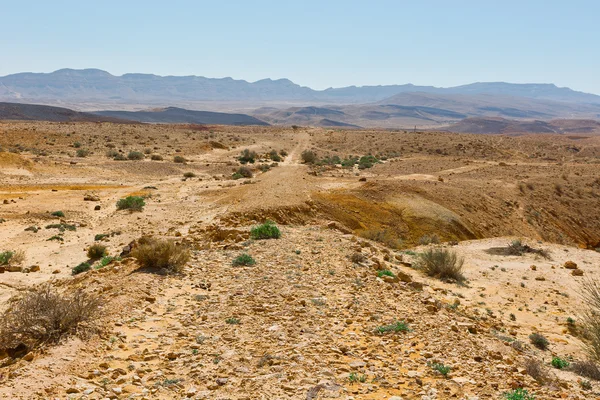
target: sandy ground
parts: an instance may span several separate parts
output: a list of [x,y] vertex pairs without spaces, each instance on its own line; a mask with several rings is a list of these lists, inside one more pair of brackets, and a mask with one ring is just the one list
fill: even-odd
[[[39,271],[0,273],[0,310],[7,309],[10,297],[47,280],[62,288],[82,287],[106,295],[106,332],[98,337],[66,339],[62,345],[35,350],[30,361],[22,360],[0,369],[0,399],[73,398],[389,399],[497,398],[515,386],[524,386],[538,398],[594,398],[597,388],[585,390],[573,372],[555,370],[552,384],[541,385],[524,372],[525,359],[532,357],[548,365],[554,355],[574,360],[585,359],[581,336],[569,328],[567,317],[579,320],[581,313],[580,282],[600,275],[600,236],[598,138],[530,137],[512,138],[446,134],[409,134],[302,129],[213,127],[198,129],[164,126],[93,124],[2,123],[0,137],[0,165],[0,250],[23,250],[25,271],[39,265]],[[85,252],[99,234],[109,234],[101,241],[113,256],[143,234],[182,241],[193,248],[193,257],[181,277],[139,273],[132,258],[72,277],[71,268],[87,259]],[[465,260],[465,286],[428,278],[410,266],[427,246],[418,245],[424,235],[435,235]],[[369,169],[303,165],[301,154],[310,148],[321,157],[375,154],[383,161]],[[550,257],[492,255],[486,250],[502,247],[517,239],[549,253]],[[280,240],[246,241],[250,227],[267,219],[275,220],[284,232]],[[253,178],[235,180],[230,177],[239,166],[236,157],[247,147],[263,158],[252,165]],[[146,196],[146,207],[140,213],[116,210],[117,200],[130,194]],[[145,161],[114,161],[103,154],[112,149],[123,152],[148,149]],[[287,156],[265,173],[259,170],[270,150],[286,150]],[[551,342],[547,352],[529,346],[529,334],[539,331]],[[374,329],[404,320],[411,331],[379,335]],[[230,261],[243,251],[258,261],[254,267],[233,267]],[[409,282],[388,280],[377,276],[377,269],[389,269]],[[432,370],[432,362],[453,367],[447,378]],[[584,275],[575,277],[563,264],[573,260]],[[60,223],[73,225],[75,230],[62,232],[47,226]],[[227,229],[235,234],[214,241],[212,232]],[[355,264],[349,258],[360,251],[366,261]],[[91,151],[87,157],[76,157],[79,147]],[[521,341],[526,349],[517,352],[510,344]],[[150,161],[149,154],[161,154],[163,161]],[[186,163],[173,162],[174,155],[184,155]],[[239,318],[240,324],[226,324],[228,318]],[[50,215],[62,210],[64,218]]]

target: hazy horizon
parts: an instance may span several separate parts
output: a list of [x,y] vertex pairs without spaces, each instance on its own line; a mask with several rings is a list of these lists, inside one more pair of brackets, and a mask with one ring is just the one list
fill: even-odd
[[357,1],[306,2],[290,4],[268,0],[252,2],[227,1],[218,3],[174,1],[167,5],[154,1],[140,1],[91,3],[64,0],[50,3],[38,1],[26,4],[14,2],[3,6],[4,21],[0,28],[0,51],[11,56],[0,67],[0,76],[23,72],[50,72],[66,67],[75,69],[98,68],[119,76],[125,73],[150,73],[163,76],[203,76],[213,78],[229,77],[253,82],[263,79],[288,79],[300,85],[320,90],[330,87],[369,86],[412,83],[421,86],[451,87],[477,82],[549,83],[579,91],[600,94],[600,83],[595,72],[600,69],[600,55],[593,50],[600,32],[594,17],[600,13],[600,4],[587,0],[568,3],[540,1],[505,1],[498,5],[464,0],[450,6],[444,1],[430,1],[417,4],[393,1],[373,1],[366,5]]

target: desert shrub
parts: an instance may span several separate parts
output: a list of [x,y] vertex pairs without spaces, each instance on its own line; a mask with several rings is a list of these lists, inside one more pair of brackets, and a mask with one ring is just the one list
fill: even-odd
[[154,154],[149,158],[153,161],[162,161],[163,159],[162,155]]
[[145,148],[144,150],[144,154],[146,155],[150,155],[152,153],[152,149],[150,148]]
[[97,241],[99,241],[107,237],[109,237],[109,234],[97,234],[94,236],[94,240]]
[[120,155],[119,151],[115,150],[110,150],[106,152],[106,156],[109,158],[114,158]]
[[235,258],[232,263],[233,266],[248,266],[255,265],[255,260],[249,255],[245,253],[244,253]]
[[434,370],[440,373],[441,375],[446,376],[447,376],[452,369],[452,367],[444,365],[445,364],[439,363],[433,363],[428,365]]
[[233,174],[244,178],[251,178],[253,177],[253,173],[252,172],[249,168],[245,167],[241,167]]
[[190,258],[190,254],[189,250],[186,246],[177,244],[170,240],[166,240],[146,238],[142,238],[139,242],[138,246],[134,248],[131,254],[138,262],[142,267],[152,269],[164,269],[170,272],[181,272],[183,268]]
[[356,157],[350,157],[341,161],[341,163],[342,167],[347,168],[351,168],[356,164],[358,163],[358,158]]
[[443,280],[453,280],[461,283],[465,278],[462,272],[463,268],[464,260],[458,257],[455,253],[443,248],[431,248],[420,254],[418,260],[418,265],[428,276],[437,278]]
[[75,225],[63,223],[58,223],[60,224],[50,224],[45,227],[47,229],[57,229],[61,232],[65,232],[66,230],[71,231],[76,231],[76,227]]
[[279,162],[283,160],[276,150],[271,150],[269,153],[269,157],[272,161]]
[[535,398],[533,394],[529,394],[527,390],[522,388],[519,388],[515,389],[510,392],[505,392],[503,395],[505,400],[535,400]]
[[79,148],[81,147],[81,143],[79,142],[74,142],[73,145],[74,148]]
[[440,240],[436,233],[431,235],[424,235],[419,239],[419,243],[420,245],[439,244],[440,242]]
[[191,178],[196,177],[196,174],[192,172],[186,172],[182,175],[186,178]]
[[185,163],[187,160],[182,156],[176,155],[178,156],[174,156],[173,161],[176,163]]
[[587,339],[584,343],[586,351],[591,360],[600,361],[600,285],[597,280],[587,279],[582,282],[580,291],[584,306],[581,318],[581,325],[584,335]]
[[85,149],[78,149],[76,152],[77,157],[82,157],[80,158],[86,157],[90,154],[89,150]]
[[546,337],[539,333],[534,333],[530,335],[529,336],[530,342],[536,347],[541,350],[545,350],[549,347],[549,343]]
[[252,151],[248,149],[244,149],[238,158],[238,161],[243,164],[252,163],[254,163],[257,156],[256,152]]
[[361,157],[358,162],[358,168],[361,169],[366,169],[370,168],[374,165],[380,161],[374,156],[370,155],[366,155]]
[[145,157],[143,153],[138,151],[130,151],[128,154],[127,158],[130,160],[143,160]]
[[590,360],[585,361],[581,361],[575,362],[570,365],[570,370],[579,375],[593,380],[600,381],[600,370],[595,362]]
[[57,217],[61,218],[65,217],[65,216],[64,212],[60,211],[55,211],[51,213],[51,215]]
[[281,149],[283,150],[280,150],[279,154],[283,157],[285,157],[289,154],[288,153],[285,149]]
[[143,198],[139,196],[128,196],[118,200],[116,206],[118,210],[142,211],[144,206],[145,206],[145,202]]
[[258,226],[253,227],[250,232],[251,238],[256,240],[265,239],[278,239],[281,235],[279,228],[271,221],[267,221],[263,224]]
[[390,325],[386,325],[377,327],[375,331],[380,334],[384,334],[390,332],[409,332],[410,330],[408,324],[403,321],[398,321]]
[[19,250],[15,251],[8,251],[0,252],[0,266],[3,265],[16,265],[20,264],[24,261],[25,257],[25,255],[23,251]]
[[96,260],[101,258],[105,256],[107,253],[106,246],[105,246],[98,244],[93,244],[88,248],[87,253],[88,258],[92,260]]
[[366,258],[364,254],[360,252],[354,252],[350,258],[353,263],[357,263],[358,264],[362,263],[366,261]]
[[72,274],[75,275],[85,272],[91,269],[91,265],[89,263],[85,262],[83,262],[76,266],[77,267],[72,268]]
[[525,363],[525,369],[528,375],[529,375],[539,383],[542,384],[547,384],[553,380],[553,376],[543,364],[539,360],[532,358],[528,358]]
[[22,344],[32,348],[44,343],[55,343],[64,337],[74,334],[88,333],[95,329],[94,323],[100,315],[100,307],[103,301],[100,297],[80,291],[60,293],[47,284],[26,292],[11,302],[11,306],[4,312],[0,321],[0,344],[5,348],[14,348]]
[[302,161],[307,164],[313,164],[317,160],[317,156],[316,153],[310,150],[304,150],[301,154]]
[[114,156],[113,160],[118,161],[123,161],[127,160],[127,159],[123,154],[119,153]]
[[552,358],[551,365],[555,368],[559,369],[563,369],[569,366],[569,362],[568,361],[556,356]]
[[391,277],[395,277],[395,276],[392,271],[388,270],[381,270],[377,272],[377,276],[380,277],[387,276]]

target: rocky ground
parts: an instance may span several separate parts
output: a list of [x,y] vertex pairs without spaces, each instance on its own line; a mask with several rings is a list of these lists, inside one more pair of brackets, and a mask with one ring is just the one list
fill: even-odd
[[[553,355],[574,361],[585,359],[578,323],[581,312],[581,283],[600,274],[600,240],[598,138],[483,137],[472,135],[332,131],[317,129],[198,127],[96,124],[3,123],[0,132],[0,162],[0,250],[22,250],[25,261],[0,273],[0,310],[10,308],[9,298],[47,280],[64,291],[79,288],[104,296],[101,333],[87,337],[70,337],[57,345],[35,349],[20,357],[0,359],[0,398],[13,399],[144,399],[495,399],[520,386],[539,398],[586,399],[600,397],[600,386],[570,371],[551,368]],[[132,241],[144,235],[173,239],[192,248],[192,257],[181,274],[165,275],[144,272],[131,257],[73,276],[70,269],[86,259],[85,251],[100,233],[111,255],[117,255]],[[414,267],[419,253],[437,244],[422,244],[426,235],[439,237],[444,246],[464,258],[464,285],[430,278]],[[366,169],[304,165],[300,154],[310,148],[320,156],[379,154],[382,162]],[[230,176],[239,166],[236,158],[244,147],[263,155],[272,150],[286,150],[287,156],[265,173],[256,168],[269,160],[253,163],[254,178],[234,180]],[[282,232],[281,239],[249,240],[249,228],[268,219],[276,221]],[[142,212],[116,211],[115,201],[129,194],[145,195],[147,204]],[[144,161],[114,161],[103,154],[110,149],[128,151],[150,149]],[[548,254],[503,255],[499,250],[518,239]],[[551,379],[536,381],[525,368],[532,358],[545,366]],[[537,350],[528,339],[534,331],[549,339],[549,349]],[[233,259],[246,252],[257,260],[254,266],[232,266]],[[76,228],[62,232],[48,225],[69,224]],[[161,154],[163,161],[150,161],[149,154]],[[87,157],[76,157],[80,148],[89,150]],[[175,155],[185,156],[186,163],[173,162]],[[394,276],[377,275],[380,270],[390,270]],[[65,217],[50,215],[60,209]]]

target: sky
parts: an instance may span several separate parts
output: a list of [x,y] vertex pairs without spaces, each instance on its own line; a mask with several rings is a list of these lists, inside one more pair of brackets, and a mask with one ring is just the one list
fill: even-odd
[[334,87],[408,83],[446,87],[476,82],[499,81],[519,83],[550,83],[600,95],[600,0],[562,0],[418,0],[321,1],[305,0],[186,1],[90,0],[0,0],[0,76],[21,72],[50,72],[63,68],[99,68],[116,75],[132,72],[151,73],[159,75],[196,75],[214,78],[225,77],[254,81],[266,78],[287,78],[301,85],[319,89]]

